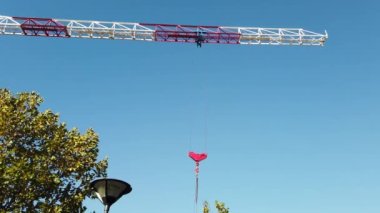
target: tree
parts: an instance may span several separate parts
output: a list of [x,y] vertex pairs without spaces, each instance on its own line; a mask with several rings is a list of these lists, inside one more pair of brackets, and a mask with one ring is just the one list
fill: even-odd
[[86,208],[82,206],[82,202],[89,193],[89,184],[92,179],[106,176],[107,160],[97,161],[99,137],[91,128],[82,135],[77,128],[68,131],[66,124],[59,122],[59,115],[49,110],[42,112],[38,109],[43,100],[36,92],[13,95],[7,89],[0,89],[0,198],[0,209],[9,212],[83,212]]
[[[215,206],[218,211],[218,213],[229,213],[229,208],[225,207],[225,204],[223,202],[215,201]],[[210,212],[209,205],[209,204],[206,200],[203,205],[203,213],[208,213]]]
[[218,213],[229,213],[229,208],[225,207],[225,204],[222,202],[217,201],[216,200],[215,205],[218,211]]
[[209,211],[209,204],[206,200],[203,204],[203,213],[209,213],[210,209]]

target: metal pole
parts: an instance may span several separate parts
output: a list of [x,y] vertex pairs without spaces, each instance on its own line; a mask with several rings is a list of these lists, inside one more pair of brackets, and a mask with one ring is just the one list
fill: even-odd
[[109,205],[105,205],[104,209],[104,213],[109,213],[110,206]]

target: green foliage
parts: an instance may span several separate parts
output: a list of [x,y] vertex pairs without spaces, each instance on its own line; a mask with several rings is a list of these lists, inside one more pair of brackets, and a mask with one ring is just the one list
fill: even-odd
[[[229,213],[229,208],[225,207],[225,204],[223,202],[215,201],[215,206],[218,211],[218,213]],[[208,213],[210,212],[209,205],[209,204],[206,200],[203,205],[203,213]]]
[[215,205],[218,211],[218,213],[229,213],[229,208],[225,207],[225,204],[223,202],[215,201]]
[[38,109],[43,100],[37,93],[21,93],[14,96],[7,90],[0,88],[0,198],[0,211],[13,212],[83,212],[86,208],[82,206],[82,202],[89,193],[89,184],[94,178],[106,176],[107,160],[97,161],[99,138],[92,128],[82,134],[76,129],[68,130],[65,123],[59,123],[59,116],[48,109],[41,113]]
[[209,204],[206,200],[203,205],[203,213],[209,213],[210,209],[209,211]]

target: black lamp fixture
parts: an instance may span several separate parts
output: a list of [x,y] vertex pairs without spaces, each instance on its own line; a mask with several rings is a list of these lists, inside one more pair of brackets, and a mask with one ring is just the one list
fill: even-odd
[[102,179],[98,179],[91,182],[90,185],[91,188],[95,193],[98,198],[102,203],[104,206],[104,213],[108,213],[111,206],[113,204],[120,198],[124,195],[129,193],[132,191],[132,187],[127,183],[123,181],[115,179],[104,178]]

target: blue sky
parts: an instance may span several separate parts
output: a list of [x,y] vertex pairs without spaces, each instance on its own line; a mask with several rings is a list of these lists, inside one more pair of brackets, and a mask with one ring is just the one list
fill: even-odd
[[[233,213],[380,213],[380,171],[379,167],[380,159],[380,75],[378,25],[380,4],[375,0],[357,1],[302,1],[298,0],[238,1],[180,1],[168,0],[124,1],[72,0],[62,1],[42,0],[32,1],[4,0],[0,11],[2,15],[94,20],[211,25],[275,27],[300,27],[321,33],[328,29],[330,37],[325,47],[296,47],[220,45],[206,45],[200,49],[193,44],[154,43],[144,42],[16,37],[0,36],[0,86],[16,92],[37,90],[44,98],[43,109],[50,108],[61,115],[61,120],[84,131],[91,126],[100,134],[100,157],[110,157],[109,176],[127,181],[134,189],[132,193],[124,197],[111,208],[111,212],[162,213],[193,213],[194,181],[194,163],[186,156],[189,149],[209,152],[209,158],[201,165],[200,184],[200,200],[225,201]],[[85,201],[91,211],[101,212],[102,206],[96,199]]]

